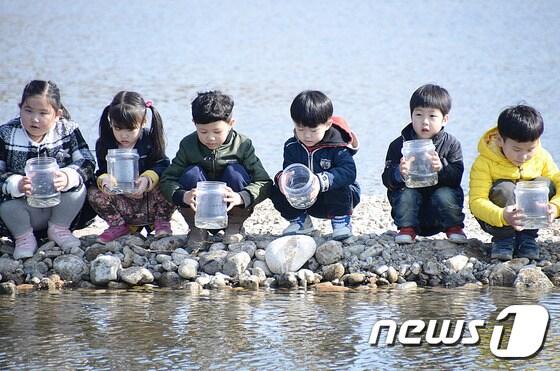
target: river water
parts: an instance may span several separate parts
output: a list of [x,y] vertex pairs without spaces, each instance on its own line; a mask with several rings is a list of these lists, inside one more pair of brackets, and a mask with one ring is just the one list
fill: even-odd
[[[16,298],[0,297],[0,369],[7,369],[214,369],[322,369],[326,368],[355,369],[392,369],[404,367],[431,369],[544,368],[559,369],[560,331],[557,325],[559,292],[541,293],[519,293],[509,289],[421,289],[410,291],[384,290],[318,294],[312,291],[278,291],[272,292],[214,291],[196,296],[179,291],[67,291],[57,294],[42,292],[20,295]],[[497,314],[513,302],[520,304],[541,304],[549,310],[551,323],[542,351],[530,360],[502,360],[491,354],[489,343]],[[393,319],[400,326],[404,321],[412,319],[485,320],[485,327],[479,329],[480,343],[476,345],[430,346],[424,341],[422,346],[385,345],[384,335],[376,347],[368,343],[373,323],[383,319]],[[499,324],[511,329],[511,321]]]
[[[450,91],[454,103],[447,129],[461,140],[467,170],[474,159],[478,140],[504,107],[524,101],[542,111],[546,127],[543,144],[559,159],[560,111],[558,88],[560,81],[560,7],[555,0],[393,1],[389,2],[316,0],[306,1],[177,1],[141,0],[132,2],[71,0],[52,2],[27,2],[0,0],[0,70],[0,121],[5,122],[18,114],[18,104],[24,84],[34,78],[52,79],[60,85],[63,100],[92,148],[96,140],[98,119],[103,108],[119,90],[135,90],[152,100],[163,116],[170,158],[176,152],[180,139],[193,130],[189,106],[197,91],[220,88],[234,97],[238,131],[249,134],[267,170],[273,175],[281,166],[283,142],[291,135],[292,125],[289,114],[290,101],[302,89],[321,89],[333,99],[336,114],[346,117],[362,141],[356,159],[360,183],[367,194],[383,194],[380,178],[387,146],[409,119],[408,102],[412,92],[425,82],[439,83]],[[244,368],[341,367],[368,368],[398,366],[461,368],[547,366],[557,365],[558,329],[554,319],[559,310],[557,290],[546,294],[524,294],[494,289],[489,291],[421,290],[406,294],[391,292],[331,294],[269,292],[249,293],[212,292],[208,295],[191,296],[179,291],[141,292],[93,292],[71,291],[56,295],[36,293],[0,299],[0,368],[85,368]],[[544,349],[531,361],[501,361],[488,352],[488,337],[475,347],[371,347],[366,343],[374,320],[388,318],[401,321],[412,318],[491,318],[509,304],[540,301],[551,311],[552,323]]]

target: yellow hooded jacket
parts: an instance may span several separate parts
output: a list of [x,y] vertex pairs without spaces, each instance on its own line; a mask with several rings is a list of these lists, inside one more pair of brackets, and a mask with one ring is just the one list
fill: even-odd
[[560,173],[557,166],[549,153],[539,145],[534,156],[519,167],[510,162],[503,154],[501,149],[497,144],[498,128],[494,127],[486,132],[479,141],[478,147],[479,155],[474,162],[470,172],[469,205],[472,214],[477,218],[495,227],[502,227],[508,225],[503,217],[503,208],[498,206],[489,200],[489,193],[494,182],[501,179],[511,180],[515,182],[521,180],[532,180],[539,176],[543,176],[551,179],[556,188],[557,192],[550,202],[560,210]]

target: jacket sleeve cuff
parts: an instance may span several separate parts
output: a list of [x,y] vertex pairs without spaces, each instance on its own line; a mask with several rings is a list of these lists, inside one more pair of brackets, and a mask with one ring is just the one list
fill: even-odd
[[245,208],[249,207],[252,201],[252,199],[250,193],[244,190],[243,190],[239,192],[238,192],[241,197],[243,201],[244,205]]
[[330,178],[333,176],[326,172],[323,172],[316,174],[318,178],[321,192],[326,192],[329,190],[330,186]]
[[18,174],[14,174],[9,177],[6,181],[6,191],[14,198],[16,198],[24,196],[24,193],[20,192],[18,188],[18,185],[23,176]]
[[177,205],[183,207],[189,207],[188,205],[183,202],[184,196],[184,195],[186,192],[185,190],[179,189],[173,193],[172,198],[173,202]]
[[156,187],[159,182],[159,177],[157,173],[153,170],[147,170],[140,175],[148,178],[149,180],[150,178],[151,183],[147,191],[151,191]]
[[80,185],[81,178],[78,172],[74,169],[68,167],[60,169],[61,173],[62,172],[67,176],[68,180],[66,187],[61,191],[65,192]]

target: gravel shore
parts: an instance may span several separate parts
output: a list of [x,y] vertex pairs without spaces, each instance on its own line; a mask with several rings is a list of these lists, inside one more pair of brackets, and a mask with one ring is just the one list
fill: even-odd
[[[468,284],[505,286],[529,289],[547,289],[560,284],[560,229],[557,221],[549,228],[540,231],[538,240],[542,258],[535,262],[522,257],[508,262],[491,262],[488,254],[490,236],[481,229],[466,207],[465,231],[469,239],[466,244],[455,244],[447,241],[443,233],[430,237],[418,237],[416,243],[411,245],[398,245],[393,242],[396,230],[390,215],[390,206],[384,196],[365,196],[355,210],[353,218],[354,236],[342,242],[330,240],[331,229],[329,221],[313,219],[316,230],[313,235],[311,255],[299,257],[304,259],[294,272],[271,272],[266,249],[270,242],[278,238],[288,223],[282,219],[269,200],[260,204],[245,224],[247,240],[238,244],[224,245],[217,236],[209,251],[198,251],[185,244],[188,227],[179,213],[175,213],[172,222],[173,236],[157,240],[151,236],[127,236],[106,245],[96,244],[95,239],[107,226],[100,218],[87,228],[74,232],[82,241],[82,247],[66,251],[46,240],[33,257],[20,262],[12,259],[13,243],[4,238],[0,246],[0,293],[12,294],[25,289],[59,288],[64,286],[94,288],[98,287],[125,288],[140,285],[179,288],[197,291],[205,289],[240,286],[250,289],[274,287],[294,288],[304,285],[324,291],[348,291],[352,286],[409,288],[419,286],[433,286],[456,287]],[[293,250],[294,255],[304,251]]]

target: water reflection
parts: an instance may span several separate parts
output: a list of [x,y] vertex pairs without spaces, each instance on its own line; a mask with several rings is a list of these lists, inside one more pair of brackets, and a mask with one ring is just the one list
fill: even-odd
[[[536,293],[497,289],[420,289],[406,292],[387,290],[360,292],[319,294],[312,291],[276,292],[215,291],[195,296],[181,291],[66,291],[55,295],[43,292],[30,293],[13,298],[0,297],[0,369],[80,368],[85,369],[175,368],[280,369],[300,367],[323,368],[354,368],[435,367],[464,368],[499,367],[512,368],[560,366],[560,361],[556,355],[559,349],[559,333],[553,319],[558,317],[558,291]],[[501,360],[493,356],[489,349],[490,336],[497,314],[506,307],[515,304],[542,304],[550,311],[551,323],[544,349],[532,360]],[[420,346],[385,345],[369,346],[368,341],[372,325],[380,319],[394,319],[399,325],[410,319],[486,320],[486,327],[479,330],[480,344],[473,346],[431,346],[424,343]]]

